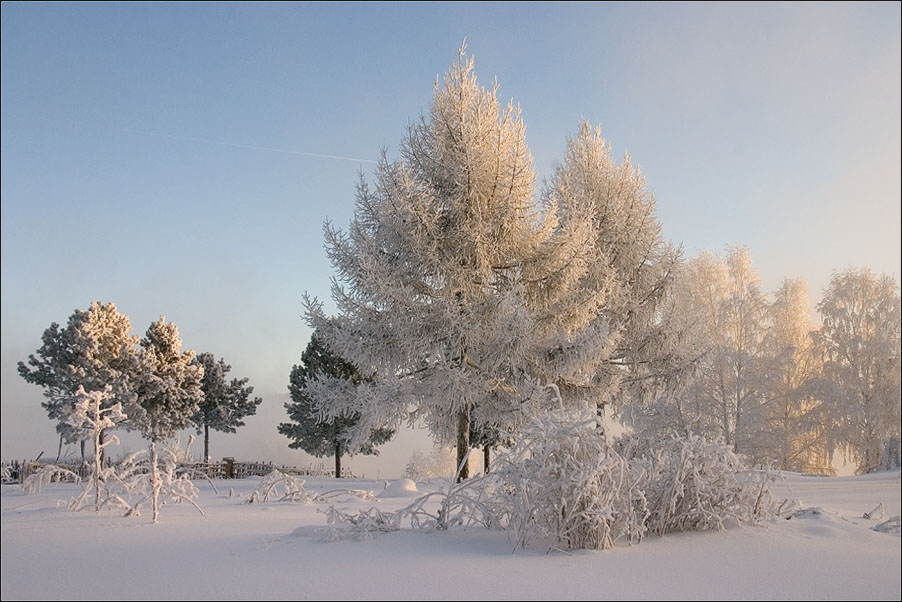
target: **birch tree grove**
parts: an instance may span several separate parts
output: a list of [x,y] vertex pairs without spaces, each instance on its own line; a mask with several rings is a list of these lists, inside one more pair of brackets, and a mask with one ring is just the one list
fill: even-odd
[[652,202],[638,173],[628,164],[616,167],[599,132],[585,124],[568,144],[567,156],[549,188],[537,199],[535,177],[519,108],[510,103],[503,110],[497,99],[498,87],[481,89],[463,50],[439,87],[437,82],[431,111],[409,129],[396,162],[381,161],[373,190],[362,178],[358,187],[355,216],[347,233],[326,225],[326,249],[338,273],[332,290],[339,316],[327,317],[319,300],[306,298],[307,320],[332,352],[354,363],[369,381],[356,386],[319,379],[308,388],[323,417],[358,414],[362,417],[349,445],[352,451],[373,429],[423,420],[441,444],[457,444],[459,464],[469,450],[471,429],[514,435],[534,416],[562,399],[570,405],[594,406],[613,397],[624,373],[622,344],[638,339],[630,329],[633,316],[651,317],[667,283],[668,263],[676,260],[676,253],[662,244]]
[[888,276],[879,277],[866,268],[862,269],[851,268],[834,274],[822,300],[817,307],[824,323],[818,334],[824,357],[824,377],[828,385],[827,397],[832,401],[837,441],[847,448],[858,463],[859,473],[870,472],[899,465],[900,412],[900,300],[897,284]]

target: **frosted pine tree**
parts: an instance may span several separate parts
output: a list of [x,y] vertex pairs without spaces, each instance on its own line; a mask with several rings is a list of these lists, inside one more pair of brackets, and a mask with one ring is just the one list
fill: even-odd
[[135,390],[137,397],[134,411],[139,415],[130,416],[145,438],[150,441],[151,482],[153,509],[153,521],[158,522],[158,498],[163,482],[160,475],[156,444],[175,436],[179,430],[193,426],[192,418],[197,412],[203,397],[201,386],[204,368],[194,362],[195,351],[181,351],[182,342],[176,325],[161,316],[160,320],[151,324],[141,342],[139,358],[140,368],[136,378]]
[[[130,379],[135,368],[138,337],[131,335],[130,319],[118,311],[112,302],[104,304],[95,301],[87,311],[76,309],[63,329],[54,322],[43,334],[41,347],[28,358],[28,363],[18,362],[19,375],[28,382],[44,387],[45,400],[42,404],[51,420],[58,420],[57,431],[61,437],[60,444],[83,441],[84,432],[74,427],[66,421],[79,399],[77,393],[80,386],[89,393],[104,391],[108,385],[111,391],[103,398],[103,408],[110,408],[119,403],[127,408],[134,400]],[[100,434],[102,443],[109,429],[105,428]]]
[[234,433],[238,427],[244,426],[243,418],[255,414],[258,405],[262,402],[262,398],[251,396],[255,388],[247,385],[248,378],[226,380],[226,375],[232,368],[222,359],[217,361],[212,353],[199,353],[195,359],[195,363],[204,369],[201,385],[203,399],[196,414],[191,418],[199,433],[204,434],[204,460],[210,459],[209,444],[209,434],[211,429],[227,433]]
[[[335,460],[335,478],[341,478],[341,457],[347,453],[347,434],[360,422],[360,414],[341,415],[321,421],[307,390],[311,383],[325,376],[332,377],[333,382],[359,384],[362,380],[356,367],[326,350],[314,334],[302,355],[300,365],[295,365],[290,374],[289,390],[292,401],[284,405],[292,422],[278,424],[278,431],[292,440],[288,447],[301,450],[316,457],[333,455]],[[356,447],[355,452],[367,455],[378,455],[377,446],[389,441],[395,432],[389,429],[375,429]]]

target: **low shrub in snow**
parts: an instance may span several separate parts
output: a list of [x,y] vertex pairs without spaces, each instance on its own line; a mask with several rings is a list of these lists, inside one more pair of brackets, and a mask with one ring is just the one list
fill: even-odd
[[277,501],[290,501],[308,504],[322,500],[319,495],[304,488],[305,480],[283,473],[278,470],[274,470],[263,478],[257,488],[250,495],[247,500],[248,503],[268,502],[271,498]]
[[496,477],[501,485],[499,492],[500,501],[507,509],[507,523],[514,533],[516,546],[524,546],[535,536],[552,538],[554,547],[566,549],[606,549],[612,547],[617,539],[624,538],[630,542],[638,542],[645,533],[646,503],[640,486],[643,474],[636,472],[608,441],[599,418],[594,412],[552,411],[536,420],[526,429],[520,442],[496,463]]
[[608,549],[618,541],[639,542],[648,531],[659,534],[675,531],[724,529],[729,523],[750,523],[772,516],[779,511],[769,493],[769,474],[745,469],[738,456],[723,444],[707,442],[698,436],[675,437],[662,441],[632,435],[610,443],[595,413],[557,410],[541,416],[528,427],[517,444],[499,458],[492,473],[449,485],[446,489],[425,495],[392,515],[374,509],[351,515],[331,508],[325,538],[331,540],[344,537],[369,538],[380,532],[397,530],[406,519],[412,527],[445,530],[455,526],[481,525],[487,528],[507,528],[517,548],[536,538],[550,541],[552,549]]
[[651,532],[661,535],[668,532],[694,530],[723,530],[727,522],[749,523],[772,514],[774,509],[767,485],[770,476],[765,472],[747,470],[738,456],[728,446],[718,442],[713,443],[695,435],[684,437],[674,435],[664,440],[638,436],[623,437],[617,444],[635,469],[644,473],[641,484],[647,502],[648,514],[646,525]]

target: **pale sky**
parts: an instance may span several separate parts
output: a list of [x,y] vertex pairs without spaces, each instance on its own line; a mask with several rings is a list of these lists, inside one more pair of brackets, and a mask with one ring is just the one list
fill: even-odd
[[[39,348],[42,330],[96,301],[114,301],[140,335],[162,313],[179,326],[185,346],[222,357],[265,398],[258,414],[234,435],[212,433],[211,454],[300,465],[313,461],[276,432],[287,396],[288,375],[310,338],[299,299],[305,291],[328,300],[331,268],[321,245],[324,219],[345,227],[351,217],[358,169],[370,178],[382,148],[394,159],[407,125],[428,109],[436,77],[445,73],[465,37],[484,86],[499,78],[501,97],[521,104],[539,179],[548,178],[582,117],[600,126],[619,158],[627,150],[655,193],[665,236],[684,245],[687,256],[739,243],[749,246],[765,290],[773,291],[784,277],[804,277],[814,305],[836,269],[862,265],[900,280],[900,104],[900,3],[708,4],[439,4],[2,3],[2,81],[0,185],[2,189],[2,441],[2,459],[57,455],[54,425],[41,408],[42,390],[21,380],[15,365]],[[398,475],[413,449],[429,447],[424,433],[407,434],[385,448],[379,460],[355,458],[348,465],[370,477]],[[124,445],[134,451],[142,442],[127,437]]]

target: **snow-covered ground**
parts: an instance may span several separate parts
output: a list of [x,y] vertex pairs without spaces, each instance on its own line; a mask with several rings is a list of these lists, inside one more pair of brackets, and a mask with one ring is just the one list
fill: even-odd
[[[206,481],[197,481],[204,518],[188,504],[164,506],[158,525],[151,524],[149,507],[140,518],[123,518],[118,513],[70,512],[57,500],[66,500],[78,489],[74,484],[52,485],[39,495],[25,496],[13,486],[2,486],[2,599],[612,599],[900,599],[900,536],[871,530],[884,519],[862,517],[882,503],[885,518],[901,514],[899,471],[856,477],[824,478],[789,474],[776,487],[777,495],[799,499],[803,507],[821,507],[824,513],[714,533],[686,533],[648,538],[636,546],[619,545],[612,550],[548,554],[541,544],[514,552],[506,534],[479,529],[426,532],[407,528],[364,541],[321,542],[316,531],[326,523],[322,503],[305,506],[291,502],[242,503],[261,480],[217,481],[218,496]],[[411,503],[410,484],[396,484],[375,503],[340,495],[338,506],[352,510],[376,507],[389,512]],[[306,487],[322,493],[337,487],[383,491],[382,481],[308,479]],[[439,484],[419,482],[420,491],[434,490]]]

